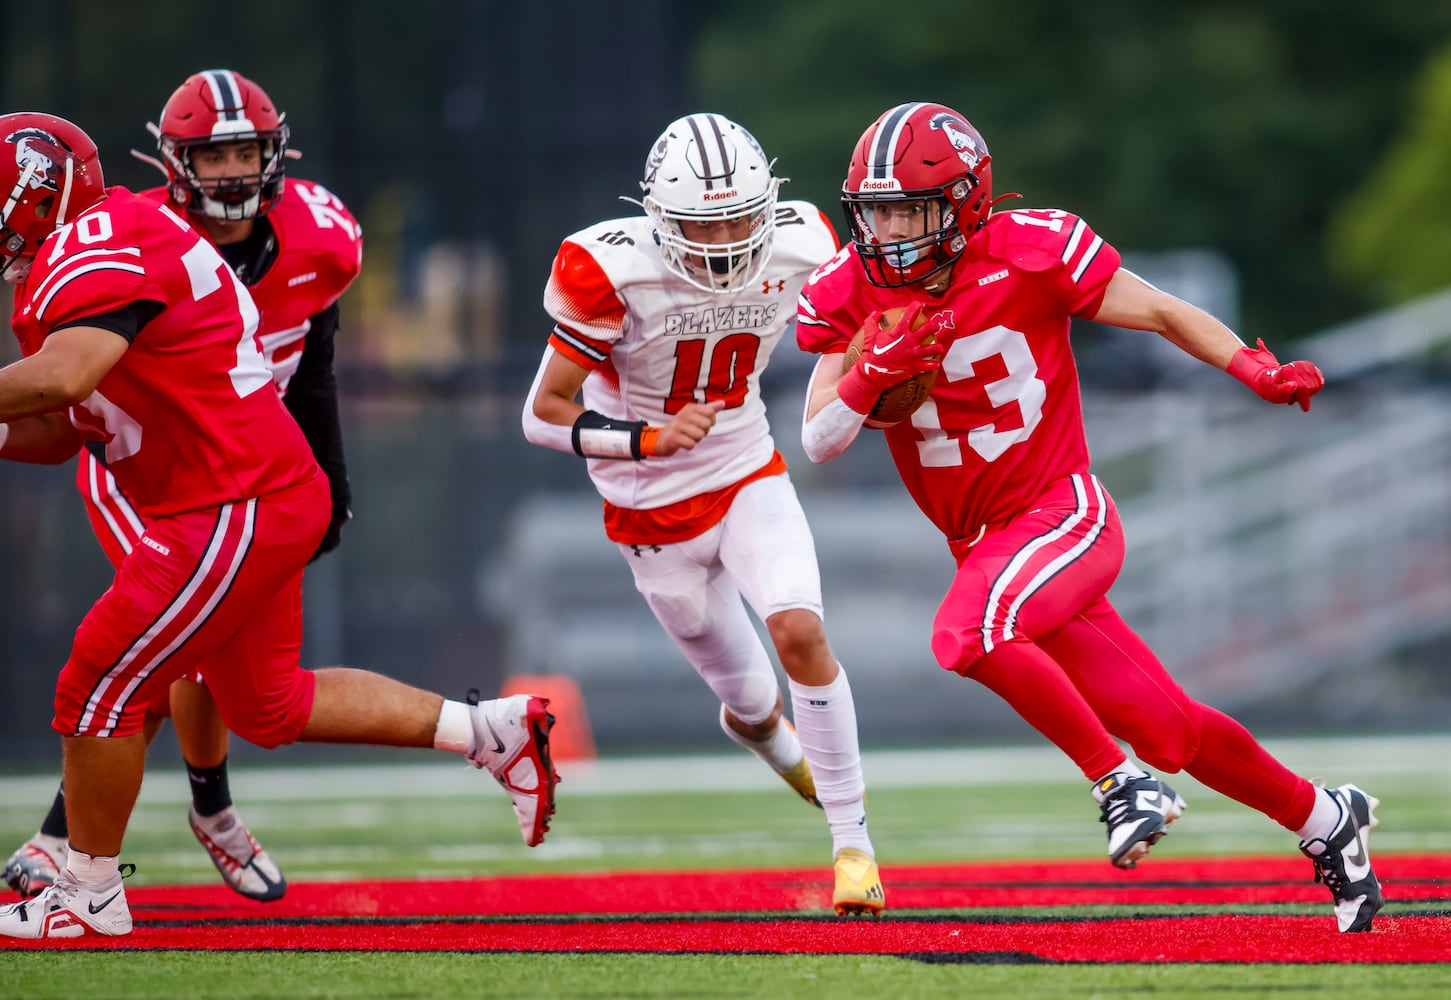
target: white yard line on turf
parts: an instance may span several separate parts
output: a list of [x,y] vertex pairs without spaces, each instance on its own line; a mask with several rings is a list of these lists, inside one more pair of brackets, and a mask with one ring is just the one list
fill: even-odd
[[[248,801],[308,801],[383,798],[432,798],[456,793],[469,768],[460,760],[440,759],[426,763],[349,765],[268,766],[249,763],[233,766],[233,789]],[[863,757],[868,787],[967,787],[1001,784],[1072,782],[1079,777],[1066,757],[1050,746],[867,751]],[[738,752],[727,755],[607,758],[590,761],[563,761],[557,766],[563,778],[560,795],[591,796],[619,794],[773,790],[780,781],[749,753]],[[1267,740],[1265,745],[1287,765],[1301,773],[1364,782],[1378,775],[1443,775],[1451,755],[1451,736],[1395,736],[1375,738]],[[8,808],[44,808],[54,797],[59,770],[55,774],[0,775],[0,801]],[[189,802],[186,782],[154,779],[144,783],[140,804],[172,804]],[[175,768],[163,764],[154,770],[164,774]]]

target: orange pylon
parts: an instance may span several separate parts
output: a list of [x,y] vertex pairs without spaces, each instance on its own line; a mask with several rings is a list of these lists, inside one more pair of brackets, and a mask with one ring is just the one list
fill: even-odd
[[505,681],[499,697],[507,697],[518,694],[530,694],[549,699],[548,711],[556,718],[549,739],[550,752],[554,761],[575,760],[590,760],[596,758],[596,750],[581,691],[575,679],[562,675],[537,675],[511,675]]

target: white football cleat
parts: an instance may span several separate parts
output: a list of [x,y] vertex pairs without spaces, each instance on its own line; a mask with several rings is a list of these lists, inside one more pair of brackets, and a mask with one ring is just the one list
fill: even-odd
[[1300,842],[1300,850],[1314,864],[1315,882],[1325,884],[1332,894],[1339,932],[1365,932],[1370,930],[1375,916],[1385,903],[1380,884],[1371,866],[1368,851],[1369,831],[1380,824],[1373,812],[1380,800],[1350,783],[1328,791],[1341,811],[1335,828],[1326,838]]
[[1101,821],[1108,826],[1108,852],[1111,862],[1118,868],[1131,869],[1149,853],[1150,848],[1166,835],[1169,827],[1187,808],[1185,800],[1166,784],[1150,775],[1133,777],[1122,773],[1115,773],[1097,783],[1091,791],[1101,807]]
[[229,806],[211,817],[201,817],[193,806],[189,810],[189,822],[192,832],[206,850],[225,883],[240,895],[262,902],[271,902],[282,898],[287,888],[286,881],[277,865],[253,837],[237,813],[235,806]]
[[474,736],[466,757],[476,768],[486,768],[510,795],[525,844],[532,847],[542,843],[555,809],[554,792],[560,776],[553,769],[548,742],[555,717],[547,711],[548,699],[525,694],[481,702],[477,689],[468,692]]
[[25,897],[34,897],[52,885],[60,870],[64,868],[68,854],[67,841],[63,838],[37,833],[18,849],[8,860],[0,877],[16,892]]
[[119,936],[131,933],[133,925],[122,882],[123,876],[119,873],[101,887],[84,886],[71,880],[67,871],[61,870],[53,884],[34,898],[0,907],[0,936],[30,939],[80,937],[86,935]]

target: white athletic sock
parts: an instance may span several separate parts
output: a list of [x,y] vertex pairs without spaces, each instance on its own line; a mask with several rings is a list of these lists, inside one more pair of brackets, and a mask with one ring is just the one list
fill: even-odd
[[779,724],[771,737],[764,741],[751,740],[731,728],[726,721],[726,706],[722,703],[720,715],[720,727],[732,741],[749,750],[779,773],[788,772],[801,761],[803,753],[799,740],[789,725]]
[[59,837],[38,832],[32,836],[31,841],[48,850],[58,854],[62,850],[69,851],[66,837]]
[[1342,808],[1336,798],[1323,788],[1316,788],[1316,795],[1312,811],[1304,826],[1295,832],[1302,841],[1308,841],[1327,838],[1334,830],[1339,822]]
[[810,686],[788,681],[797,733],[812,772],[818,799],[826,814],[833,841],[833,856],[844,847],[855,847],[874,857],[874,851],[868,832],[865,808],[865,784],[862,770],[853,697],[845,670],[841,668],[836,678],[825,686]]
[[444,700],[436,728],[433,746],[438,749],[461,754],[466,754],[474,735],[469,706],[463,702]]
[[1091,784],[1096,785],[1116,774],[1124,774],[1131,778],[1145,777],[1149,774],[1132,762],[1129,758],[1125,757],[1123,761]]
[[119,877],[119,864],[117,856],[93,856],[79,851],[68,845],[68,854],[65,869],[71,880],[79,884],[93,887],[103,885],[110,881]]

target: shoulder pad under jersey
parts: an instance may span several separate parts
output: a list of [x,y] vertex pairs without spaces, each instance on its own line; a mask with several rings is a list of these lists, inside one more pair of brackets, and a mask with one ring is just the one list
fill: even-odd
[[1010,211],[996,212],[989,218],[986,233],[990,256],[1012,264],[1026,271],[1041,272],[1066,265],[1065,254],[1076,232],[1081,232],[1081,220],[1073,214],[1057,209],[1015,209]]
[[363,246],[362,227],[341,200],[322,185],[314,182],[289,178],[285,180],[283,196],[266,216],[278,237],[279,261],[287,258],[289,270],[298,272],[290,280],[295,280],[315,271],[315,276],[306,283],[315,285],[315,294],[323,301],[318,310],[332,304],[345,291],[360,271]]

